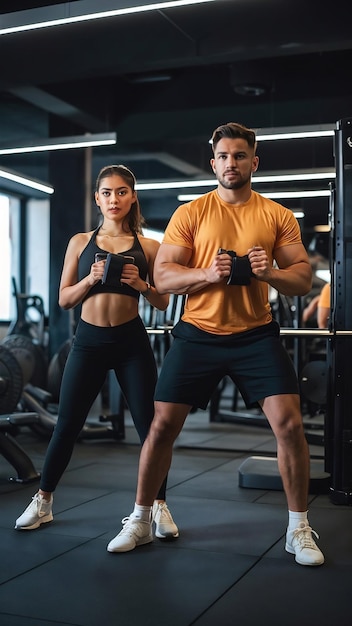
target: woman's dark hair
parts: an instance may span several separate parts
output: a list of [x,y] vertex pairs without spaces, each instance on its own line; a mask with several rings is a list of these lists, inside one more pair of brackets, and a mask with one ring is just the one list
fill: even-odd
[[256,138],[255,131],[238,123],[230,122],[220,126],[214,130],[212,137],[212,148],[214,153],[219,141],[223,138],[235,139],[240,138],[244,139],[248,144],[251,148],[256,149]]
[[[120,164],[118,165],[109,165],[102,168],[97,176],[95,190],[99,192],[102,180],[110,176],[117,175],[123,179],[128,187],[134,192],[135,190],[136,180],[134,174],[125,166]],[[141,213],[138,197],[135,201],[131,206],[131,208],[124,221],[123,227],[126,232],[132,231],[134,233],[142,233],[142,228],[145,223],[145,221]],[[128,228],[125,228],[126,224]]]

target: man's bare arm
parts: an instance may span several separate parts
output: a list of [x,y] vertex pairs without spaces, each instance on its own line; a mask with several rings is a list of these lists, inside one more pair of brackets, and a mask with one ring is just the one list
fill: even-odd
[[311,290],[312,282],[312,269],[305,249],[303,244],[292,244],[278,249],[275,254],[275,259],[279,268],[270,266],[266,251],[259,247],[254,247],[248,251],[248,255],[253,273],[257,279],[267,282],[278,291],[284,295],[291,296],[305,295]]
[[154,281],[159,293],[187,294],[196,292],[211,284],[220,282],[225,278],[229,276],[231,268],[231,258],[227,255],[216,255],[211,264],[208,268],[189,268],[188,264],[191,257],[191,250],[185,247],[167,244],[161,244],[156,257],[154,265]]

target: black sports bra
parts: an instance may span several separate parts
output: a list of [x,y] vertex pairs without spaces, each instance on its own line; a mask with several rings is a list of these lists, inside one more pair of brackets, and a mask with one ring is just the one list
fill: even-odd
[[[96,237],[100,229],[100,225],[93,233],[87,245],[82,252],[79,259],[78,270],[78,280],[81,280],[90,273],[91,266],[95,259],[95,254],[99,252],[109,253],[96,245]],[[140,292],[125,284],[122,284],[118,281],[115,285],[107,284],[103,284],[99,280],[89,291],[85,297],[85,299],[93,295],[100,293],[117,293],[134,297],[138,300]],[[148,264],[142,247],[136,234],[135,233],[133,244],[131,248],[121,253],[134,257],[134,263],[138,267],[140,277],[145,281],[148,271]]]

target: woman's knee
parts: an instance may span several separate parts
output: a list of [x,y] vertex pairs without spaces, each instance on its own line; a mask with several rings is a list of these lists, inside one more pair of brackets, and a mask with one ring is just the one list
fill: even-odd
[[52,439],[55,441],[65,443],[63,442],[70,443],[76,441],[80,433],[82,428],[81,424],[77,424],[72,420],[62,420],[58,419],[53,432]]

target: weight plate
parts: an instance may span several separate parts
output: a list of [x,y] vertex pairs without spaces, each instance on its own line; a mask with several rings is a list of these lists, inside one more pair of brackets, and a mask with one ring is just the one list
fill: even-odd
[[327,365],[326,361],[316,360],[317,361],[312,361],[305,365],[301,374],[301,388],[302,392],[307,399],[319,405],[325,405],[327,396]]
[[21,396],[23,388],[23,377],[22,370],[15,356],[6,348],[0,344],[0,414],[5,414],[13,412],[16,408]]
[[7,335],[2,341],[2,344],[6,349],[10,350],[13,355],[17,360],[22,370],[23,380],[24,385],[30,381],[35,369],[36,357],[35,347],[30,339],[22,335],[14,335]]

